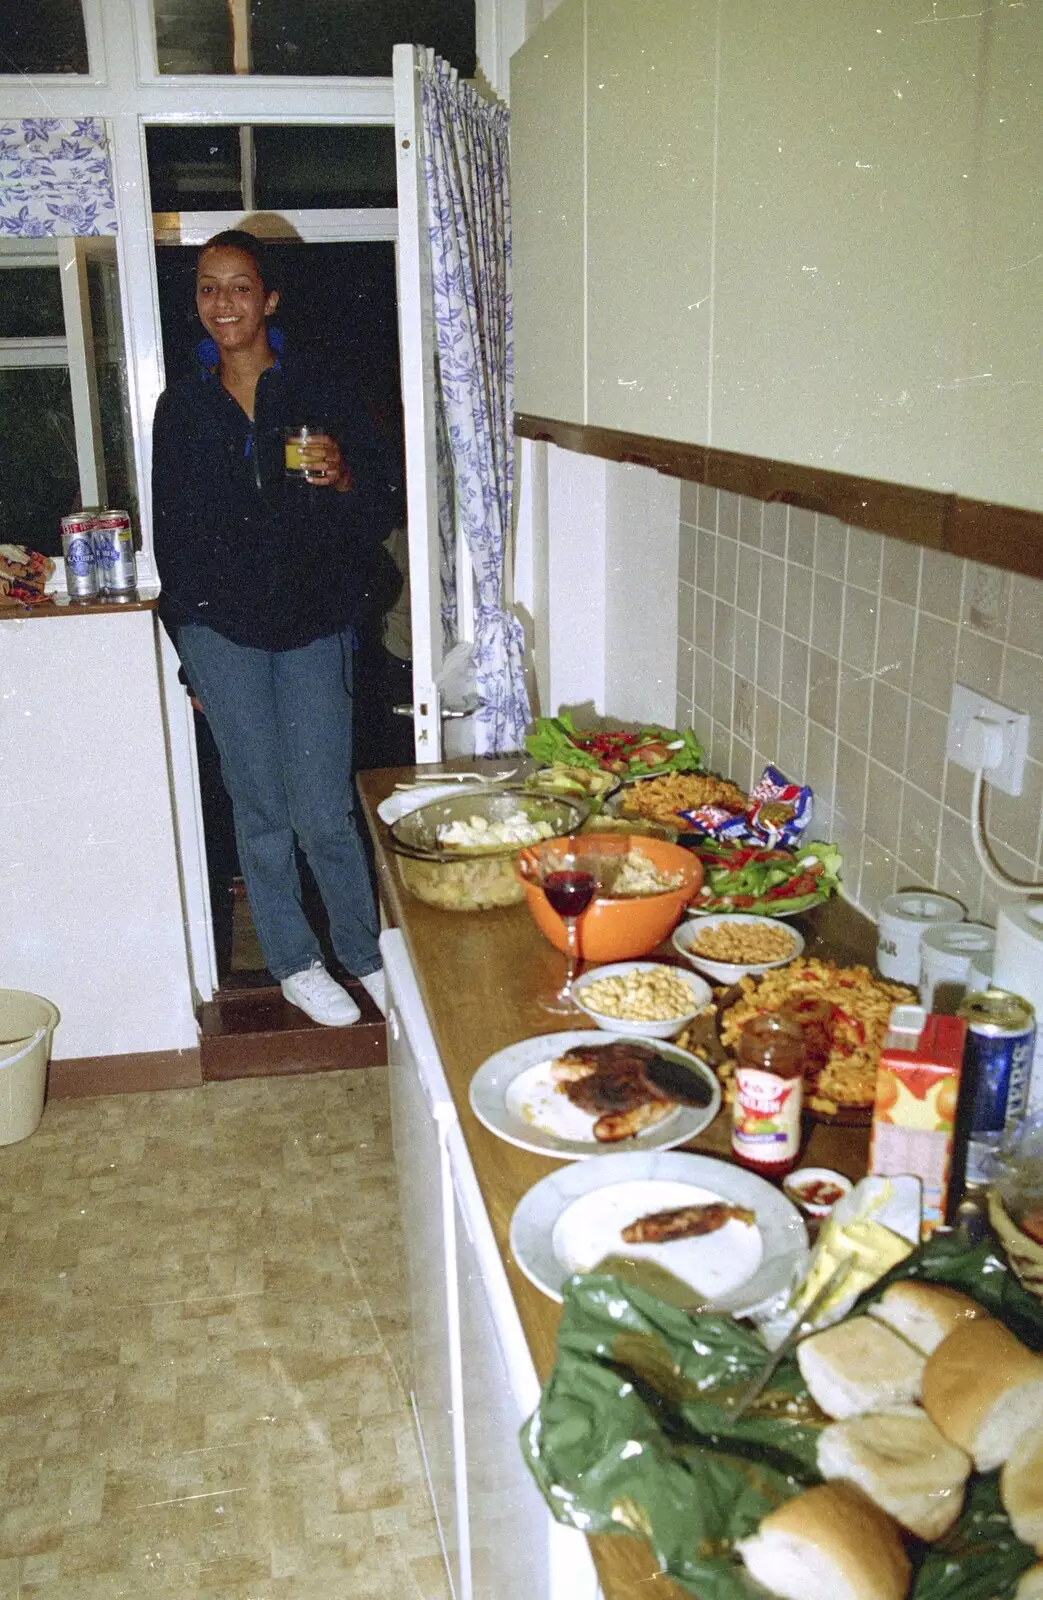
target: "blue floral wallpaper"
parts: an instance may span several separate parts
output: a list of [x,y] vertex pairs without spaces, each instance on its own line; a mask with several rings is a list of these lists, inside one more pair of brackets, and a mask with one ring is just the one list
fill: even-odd
[[0,118],[0,236],[34,237],[115,234],[117,230],[115,200],[103,121],[95,118],[75,119],[46,118],[12,121]]

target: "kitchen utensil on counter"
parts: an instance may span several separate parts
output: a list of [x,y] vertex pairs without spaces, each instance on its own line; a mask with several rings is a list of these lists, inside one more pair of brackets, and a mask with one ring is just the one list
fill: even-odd
[[1034,1007],[1037,1019],[1037,1033],[1026,1107],[1028,1113],[1043,1112],[1043,1014],[1043,903],[1037,900],[1003,905],[998,909],[995,951],[991,984],[1019,995]]
[[702,1106],[679,1104],[667,1118],[618,1144],[599,1143],[592,1132],[596,1117],[574,1105],[551,1078],[551,1064],[568,1050],[585,1045],[601,1046],[613,1042],[613,1034],[594,1029],[542,1034],[519,1041],[490,1056],[472,1078],[469,1094],[471,1108],[482,1123],[500,1138],[523,1149],[569,1161],[616,1152],[662,1150],[688,1142],[710,1125],[721,1106],[721,1091],[715,1075],[701,1060],[667,1041],[648,1040],[649,1047],[658,1056],[681,1063],[700,1078],[706,1089],[706,1103]]
[[[677,924],[689,899],[702,886],[703,866],[690,852],[665,841],[644,836],[587,834],[582,839],[584,850],[593,849],[603,858],[602,877],[611,861],[618,862],[634,849],[660,873],[680,875],[677,887],[642,897],[615,898],[600,890],[585,914],[580,932],[579,953],[583,962],[611,962],[647,956],[666,938]],[[565,925],[549,904],[533,873],[540,854],[560,848],[548,841],[519,852],[518,872],[529,909],[541,932],[559,951],[566,952]]]
[[814,1297],[801,1318],[790,1331],[786,1338],[773,1353],[761,1373],[738,1395],[730,1419],[735,1420],[744,1414],[767,1386],[779,1366],[814,1324],[814,1319],[835,1291],[839,1289],[851,1271],[852,1257],[844,1257]]
[[[734,1165],[709,1157],[679,1152],[613,1154],[604,1161],[579,1163],[556,1170],[531,1188],[515,1208],[510,1227],[511,1250],[523,1272],[550,1298],[561,1301],[563,1285],[574,1272],[608,1270],[604,1263],[622,1255],[657,1266],[700,1296],[705,1310],[744,1315],[781,1293],[802,1269],[807,1259],[807,1232],[798,1211],[777,1189]],[[733,1220],[705,1235],[654,1244],[628,1244],[621,1240],[621,1229],[642,1216],[675,1207],[700,1206],[721,1201],[753,1212],[753,1224]]]
[[485,910],[521,902],[526,893],[515,871],[515,859],[522,847],[517,842],[449,848],[440,841],[439,829],[454,823],[471,824],[476,817],[490,826],[511,824],[520,817],[525,822],[549,827],[552,838],[565,837],[576,831],[587,815],[587,804],[571,797],[529,792],[519,786],[503,785],[464,790],[414,808],[389,825],[388,845],[396,857],[402,881],[412,894],[427,904],[451,911]]
[[[712,989],[702,978],[661,962],[634,960],[593,967],[573,983],[572,1001],[601,1027],[617,1034],[638,1037],[672,1039],[712,1001]],[[592,984],[598,984],[605,980],[634,978],[666,971],[688,991],[689,999],[684,1010],[665,1017],[630,1020],[599,1009],[587,996]]]
[[917,985],[920,979],[920,945],[923,934],[930,929],[963,921],[965,917],[964,907],[952,897],[929,890],[917,890],[901,892],[887,897],[881,906],[878,923],[877,968],[886,979]]

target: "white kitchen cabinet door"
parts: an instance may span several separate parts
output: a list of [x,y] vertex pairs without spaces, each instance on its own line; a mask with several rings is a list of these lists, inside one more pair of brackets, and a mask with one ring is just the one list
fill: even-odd
[[467,1566],[466,1503],[457,1493],[457,1463],[462,1451],[462,1419],[458,1399],[461,1389],[451,1186],[444,1144],[448,1125],[456,1119],[450,1100],[439,1095],[441,1071],[400,933],[392,931],[381,936],[388,990],[388,1044],[392,1123],[406,1255],[412,1339],[412,1371],[407,1376],[428,1483],[455,1600],[470,1600]]
[[518,1431],[539,1400],[539,1385],[459,1124],[447,1129],[446,1144],[452,1174],[456,1268],[463,1383],[464,1483],[459,1490],[466,1493],[472,1600],[598,1600],[599,1586],[585,1536],[555,1523],[522,1457]]

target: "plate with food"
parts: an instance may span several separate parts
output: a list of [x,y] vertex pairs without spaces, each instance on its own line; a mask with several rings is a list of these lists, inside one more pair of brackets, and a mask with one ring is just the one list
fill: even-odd
[[672,770],[659,775],[643,775],[624,782],[605,805],[608,812],[625,820],[649,822],[675,829],[679,836],[702,837],[703,831],[680,814],[711,805],[723,807],[737,815],[745,813],[749,796],[734,783],[712,774],[686,770]]
[[616,1154],[601,1162],[577,1164],[554,1172],[530,1189],[513,1212],[510,1233],[511,1249],[523,1272],[546,1294],[560,1302],[564,1285],[573,1274],[609,1270],[640,1276],[643,1271],[684,1286],[698,1307],[742,1315],[784,1290],[807,1258],[807,1233],[798,1211],[776,1188],[740,1168],[713,1158],[685,1153]]
[[701,771],[705,754],[692,729],[677,731],[657,725],[647,725],[636,729],[580,730],[566,711],[555,717],[537,719],[525,742],[527,752],[546,767],[558,765],[602,771],[621,777],[663,772]]
[[780,1011],[803,1024],[806,1053],[804,1106],[815,1119],[851,1125],[866,1125],[871,1121],[880,1053],[893,1006],[917,1003],[913,990],[875,977],[864,965],[845,967],[815,958],[805,958],[768,972],[758,979],[742,978],[737,999],[723,1010],[719,1023],[721,1043],[730,1059],[717,1068],[723,1082],[729,1083],[739,1036],[746,1022],[759,1015]]
[[721,1090],[713,1071],[696,1056],[663,1040],[617,1037],[598,1028],[534,1036],[499,1051],[480,1066],[470,1086],[470,1103],[478,1119],[497,1136],[524,1149],[568,1160],[580,1160],[610,1150],[648,1151],[673,1148],[695,1137],[712,1122],[721,1105]]
[[829,898],[839,888],[842,857],[836,846],[818,841],[792,849],[720,845],[709,842],[694,847],[705,869],[704,885],[688,907],[689,914],[698,915],[738,912],[785,918],[805,911]]

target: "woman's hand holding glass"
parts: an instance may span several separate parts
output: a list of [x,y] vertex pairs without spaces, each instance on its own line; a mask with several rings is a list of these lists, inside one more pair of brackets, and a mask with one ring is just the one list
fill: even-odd
[[353,486],[352,474],[344,461],[337,439],[327,433],[303,426],[285,430],[287,472],[293,477],[302,478],[309,484],[321,487],[331,487],[340,492],[348,492]]

